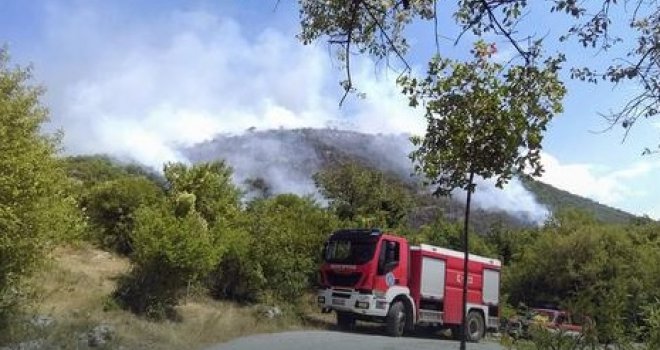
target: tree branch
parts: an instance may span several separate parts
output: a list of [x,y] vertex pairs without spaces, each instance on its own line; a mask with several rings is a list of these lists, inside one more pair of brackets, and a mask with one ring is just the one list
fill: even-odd
[[530,59],[531,53],[522,49],[519,45],[517,41],[512,37],[511,32],[505,29],[496,17],[493,12],[490,6],[486,0],[480,0],[488,14],[490,19],[497,27],[500,31],[509,41],[519,53],[525,60],[526,64],[529,65],[530,63]]
[[344,87],[345,91],[338,105],[341,106],[350,92],[353,88],[352,84],[352,80],[350,66],[350,47],[352,38],[352,34],[355,23],[357,16],[357,7],[360,0],[352,0],[352,10],[351,19],[345,43],[345,52],[346,72],[347,78],[346,83]]
[[437,0],[433,0],[434,7],[434,11],[433,15],[434,19],[434,36],[436,48],[436,54],[439,54],[440,49],[439,48],[438,28],[438,24],[437,7]]
[[411,68],[407,61],[403,56],[401,52],[396,48],[396,46],[385,30],[380,22],[372,12],[372,8],[365,2],[363,1],[361,2],[369,15],[379,28],[381,33],[385,38],[393,52],[394,52],[405,66],[407,71],[411,71]]

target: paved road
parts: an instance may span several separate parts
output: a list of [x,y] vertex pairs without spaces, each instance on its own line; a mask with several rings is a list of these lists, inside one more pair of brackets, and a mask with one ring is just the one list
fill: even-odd
[[[409,337],[395,338],[377,335],[354,333],[347,333],[335,331],[300,331],[269,334],[263,334],[241,338],[209,348],[208,350],[302,350],[306,349],[321,350],[402,350],[412,349],[455,350],[459,349],[458,342],[428,337]],[[483,342],[478,344],[468,344],[468,350],[503,350],[497,343]]]

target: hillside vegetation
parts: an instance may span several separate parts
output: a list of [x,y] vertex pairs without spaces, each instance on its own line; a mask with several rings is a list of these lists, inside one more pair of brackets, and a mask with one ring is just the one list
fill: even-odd
[[[461,218],[463,207],[462,195],[450,199],[445,197],[434,198],[426,194],[431,192],[420,188],[421,179],[413,176],[412,165],[408,155],[414,149],[406,134],[368,134],[345,130],[327,129],[282,129],[260,131],[252,130],[240,135],[219,135],[212,140],[196,145],[185,150],[186,155],[195,162],[223,160],[233,167],[238,185],[259,177],[262,188],[266,187],[273,193],[293,192],[300,194],[316,193],[316,189],[312,180],[314,175],[321,170],[335,168],[347,163],[354,163],[383,172],[412,188],[424,198],[416,202],[411,217],[413,227],[430,223],[440,212],[450,219]],[[536,201],[553,212],[567,208],[575,208],[589,212],[600,221],[607,223],[625,223],[635,218],[634,215],[567,192],[529,177],[520,177],[521,183]],[[539,222],[533,222],[515,211],[531,210],[520,206],[513,209],[494,208],[482,209],[477,205],[474,222],[476,231],[485,232],[490,224],[501,223],[511,227],[523,227],[536,226]],[[474,198],[479,201],[479,191]],[[252,186],[246,186],[247,190],[253,190]]]
[[637,218],[634,215],[619,209],[608,206],[587,198],[575,195],[542,182],[523,176],[522,181],[525,187],[534,194],[538,201],[555,211],[565,208],[576,208],[589,213],[594,216],[597,220],[606,223],[626,223]]

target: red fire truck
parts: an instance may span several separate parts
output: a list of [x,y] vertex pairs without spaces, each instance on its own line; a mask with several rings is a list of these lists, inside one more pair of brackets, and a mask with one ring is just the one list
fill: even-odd
[[[335,310],[339,329],[352,329],[356,320],[379,322],[385,323],[387,332],[390,336],[399,336],[418,325],[435,326],[451,329],[454,335],[459,334],[462,316],[463,252],[428,245],[410,246],[405,238],[375,230],[351,229],[334,232],[324,246],[324,262],[321,267],[321,286],[317,299],[319,305],[326,313]],[[497,329],[499,320],[499,294],[501,261],[494,259],[470,254],[468,263],[467,336],[469,341],[478,342],[488,329]]]

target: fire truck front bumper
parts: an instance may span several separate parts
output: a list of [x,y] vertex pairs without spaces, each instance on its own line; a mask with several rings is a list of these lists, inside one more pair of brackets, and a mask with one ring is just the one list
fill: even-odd
[[389,304],[384,295],[380,296],[371,294],[360,293],[354,290],[336,289],[328,288],[319,290],[317,297],[318,306],[325,311],[331,310],[349,312],[360,315],[379,317],[384,317],[387,315]]

